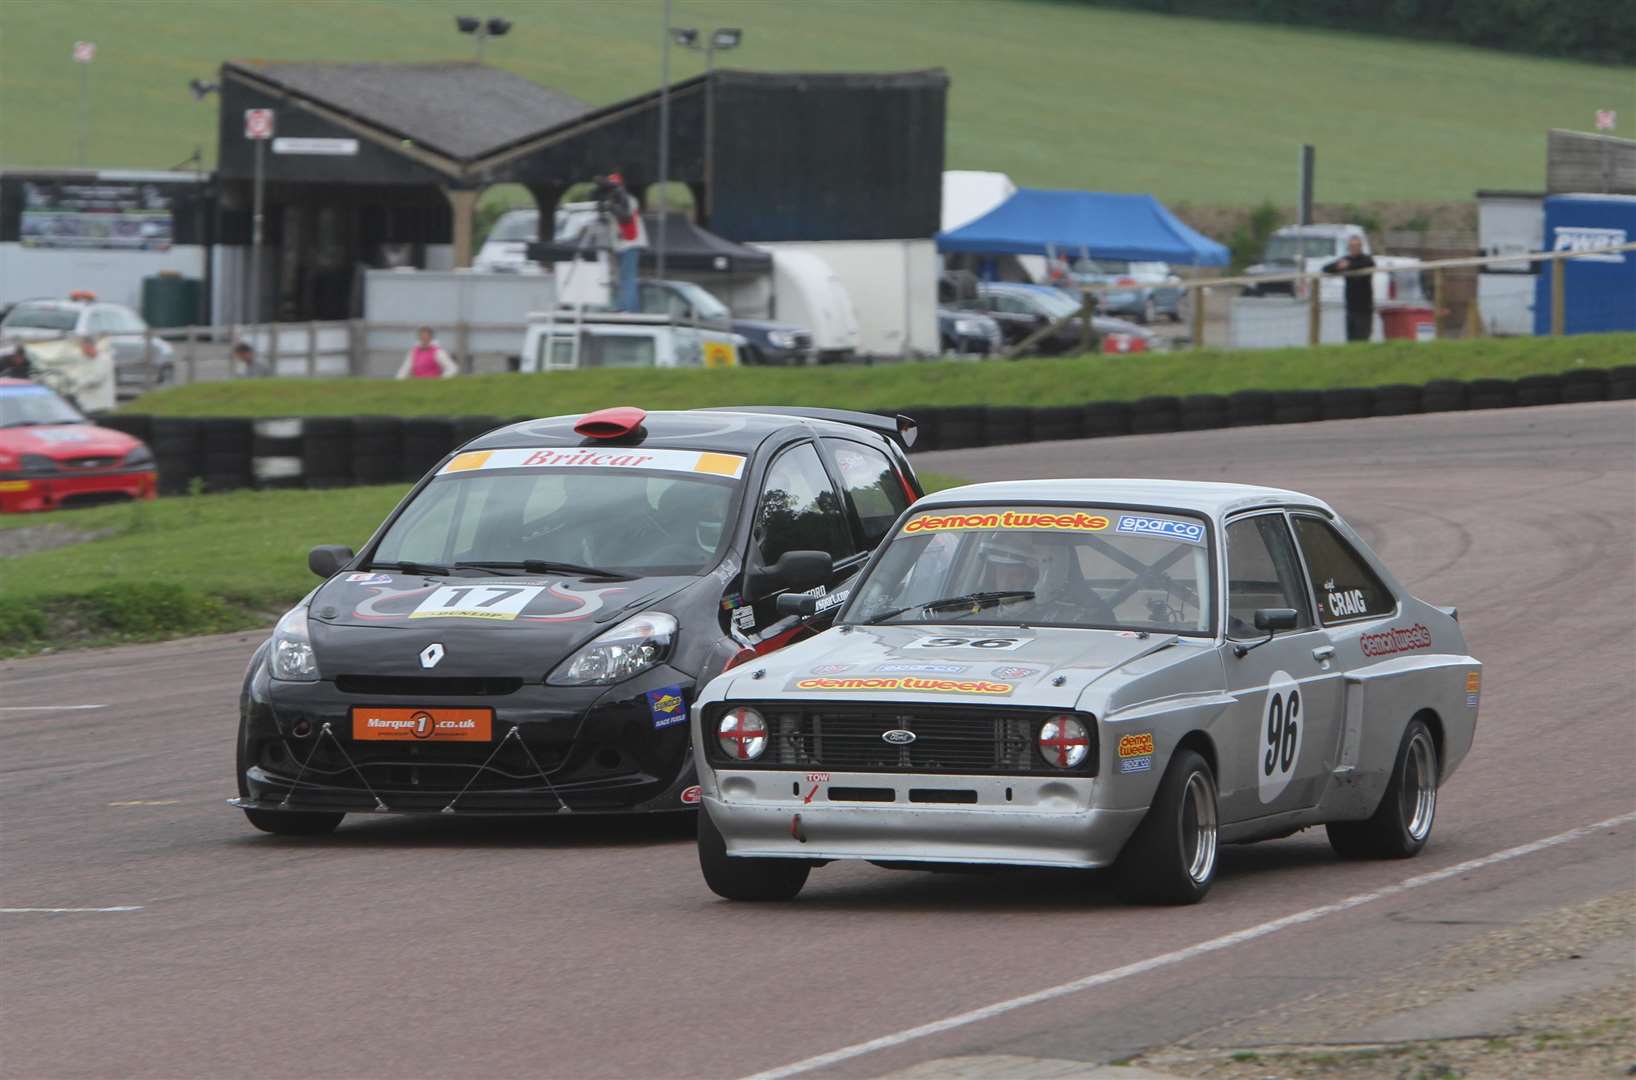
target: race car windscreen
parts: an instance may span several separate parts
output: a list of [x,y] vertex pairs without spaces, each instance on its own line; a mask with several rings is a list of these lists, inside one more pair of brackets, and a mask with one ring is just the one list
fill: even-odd
[[33,386],[0,390],[0,428],[52,425],[77,424],[86,422],[83,417],[55,393],[45,387]]
[[1185,514],[1081,507],[1008,505],[938,509],[911,515],[861,585],[845,616],[846,623],[912,623],[1061,626],[1202,635],[1210,633],[1211,564],[1207,526],[1202,519]]
[[450,461],[392,524],[371,558],[372,563],[406,562],[448,566],[458,563],[520,563],[530,560],[575,564],[636,576],[698,574],[713,565],[725,541],[731,500],[745,464],[739,455],[659,449],[614,450],[567,448],[464,452]]

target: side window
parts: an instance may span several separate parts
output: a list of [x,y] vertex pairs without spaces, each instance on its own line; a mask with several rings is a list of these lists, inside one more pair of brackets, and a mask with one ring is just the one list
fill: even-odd
[[841,507],[814,446],[809,442],[782,453],[770,468],[756,513],[755,538],[763,565],[771,565],[785,553],[794,550],[823,550],[838,560],[853,553]]
[[1328,523],[1315,517],[1297,516],[1293,518],[1302,553],[1315,591],[1320,620],[1327,625],[1388,614],[1396,608],[1396,599],[1351,545]]
[[834,457],[841,475],[842,486],[857,514],[866,547],[872,549],[881,542],[900,513],[909,506],[910,499],[896,470],[886,455],[871,447],[847,440],[825,439],[826,445]]
[[1294,608],[1299,614],[1297,629],[1308,629],[1312,624],[1308,605],[1302,595],[1300,572],[1294,547],[1282,514],[1263,514],[1233,522],[1226,528],[1228,589],[1228,636],[1232,638],[1255,638],[1263,635],[1254,627],[1254,611],[1263,608]]

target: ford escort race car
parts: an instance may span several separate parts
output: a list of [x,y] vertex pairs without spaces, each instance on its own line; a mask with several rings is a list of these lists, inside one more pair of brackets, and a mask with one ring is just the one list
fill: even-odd
[[[684,809],[697,805],[687,722],[694,689],[727,668],[775,649],[833,618],[859,568],[921,489],[904,451],[914,435],[912,421],[828,410],[756,409],[661,413],[624,408],[516,424],[488,433],[450,455],[413,489],[359,553],[331,546],[314,548],[308,563],[325,582],[285,616],[251,661],[243,686],[237,758],[238,804],[256,828],[286,834],[329,832],[350,810],[492,814]],[[800,589],[814,602],[799,614],[775,611],[777,596]]]
[[[792,898],[816,864],[856,858],[891,865],[982,863],[1115,869],[1118,890],[1130,899],[1176,903],[1202,900],[1215,877],[1218,844],[1275,838],[1321,823],[1341,856],[1404,857],[1418,853],[1431,832],[1438,792],[1472,746],[1482,668],[1468,653],[1455,612],[1413,598],[1329,505],[1296,492],[1230,484],[1135,480],[1052,480],[985,484],[947,490],[915,503],[872,559],[832,629],[723,675],[706,687],[693,711],[703,812],[698,817],[700,863],[709,888],[733,900]],[[810,610],[811,601],[789,595],[777,603],[788,611]]]
[[0,512],[41,511],[113,501],[155,498],[158,480],[155,460],[149,448],[139,440],[123,432],[95,425],[48,387],[25,379],[0,378]]

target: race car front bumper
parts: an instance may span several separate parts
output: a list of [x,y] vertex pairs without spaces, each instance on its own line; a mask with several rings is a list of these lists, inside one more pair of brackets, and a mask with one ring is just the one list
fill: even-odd
[[157,473],[150,467],[67,472],[19,474],[0,474],[0,512],[44,511],[105,500],[154,498],[157,491]]
[[703,805],[723,837],[729,856],[891,862],[956,863],[1091,868],[1111,865],[1143,817],[1146,809],[1114,810],[1094,806],[1097,779],[1042,776],[785,772],[762,770],[722,771],[703,777]]
[[[244,701],[239,807],[258,810],[535,815],[562,812],[618,812],[691,809],[696,801],[687,790],[695,784],[686,722],[663,723],[649,706],[645,692],[662,688],[692,695],[692,680],[664,666],[616,687],[555,687],[534,683],[503,694],[452,702],[342,692],[334,682],[290,683],[255,677]],[[443,709],[457,707],[492,709],[492,738],[471,742],[376,741],[354,738],[353,709]]]

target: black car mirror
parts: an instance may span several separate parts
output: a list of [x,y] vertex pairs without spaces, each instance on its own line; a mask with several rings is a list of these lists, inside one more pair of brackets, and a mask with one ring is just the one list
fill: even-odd
[[1253,621],[1256,628],[1267,632],[1267,637],[1250,644],[1235,644],[1233,651],[1236,657],[1243,657],[1250,651],[1271,641],[1278,631],[1295,629],[1299,621],[1299,612],[1292,608],[1265,608],[1254,610]]
[[775,610],[780,615],[790,615],[809,617],[816,614],[819,597],[806,593],[791,593],[787,592],[778,596],[775,601]]
[[308,560],[309,569],[317,576],[327,579],[339,571],[356,556],[351,548],[340,545],[321,545],[310,549]]
[[786,551],[773,565],[753,571],[747,576],[746,587],[752,600],[780,591],[800,592],[827,584],[833,569],[832,557],[826,552],[809,550]]

